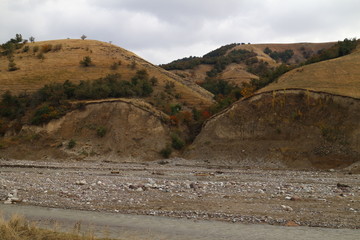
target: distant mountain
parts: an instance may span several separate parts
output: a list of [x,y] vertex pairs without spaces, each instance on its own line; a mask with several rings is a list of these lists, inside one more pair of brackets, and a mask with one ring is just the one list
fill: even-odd
[[211,78],[224,80],[240,87],[244,82],[247,83],[252,79],[258,79],[261,72],[257,69],[260,61],[267,64],[261,67],[272,68],[284,64],[298,64],[303,62],[315,55],[320,51],[329,48],[335,44],[334,42],[327,43],[305,43],[283,44],[231,44],[223,46],[201,57],[192,57],[176,60],[168,64],[160,65],[165,69],[171,71],[188,80],[203,84],[206,78]]

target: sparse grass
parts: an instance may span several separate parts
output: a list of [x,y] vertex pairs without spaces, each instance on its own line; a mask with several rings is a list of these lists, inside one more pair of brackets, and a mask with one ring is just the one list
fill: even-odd
[[6,221],[4,218],[0,218],[0,240],[111,240],[108,238],[95,238],[93,234],[90,233],[86,234],[80,234],[77,230],[72,233],[63,233],[52,230],[48,230],[42,229],[38,227],[33,223],[28,221],[22,217],[18,216],[13,216],[10,220]]
[[305,89],[317,91],[321,91],[329,93],[353,97],[360,98],[360,80],[360,68],[356,67],[360,61],[360,52],[359,50],[349,55],[334,59],[317,63],[304,66],[300,68],[297,68],[283,75],[275,82],[260,90],[260,92],[295,88],[300,89]]
[[[172,100],[186,102],[191,106],[197,106],[198,108],[207,107],[212,104],[211,97],[204,92],[202,96],[195,91],[189,90],[190,86],[176,82],[174,78],[164,73],[162,69],[155,67],[148,67],[147,62],[143,61],[132,53],[115,45],[93,40],[69,39],[57,40],[28,43],[23,47],[29,46],[29,51],[33,56],[21,51],[14,54],[17,66],[22,69],[8,73],[11,75],[5,74],[0,75],[0,95],[8,90],[14,94],[18,94],[24,91],[33,92],[47,84],[54,83],[62,83],[69,80],[76,84],[82,81],[99,79],[109,74],[120,74],[122,79],[129,80],[134,76],[136,70],[146,69],[150,76],[154,78],[152,82],[155,94],[163,93],[164,85],[169,81],[175,83],[176,93],[181,94],[181,99],[177,100],[173,95],[167,102],[171,102]],[[84,56],[90,56],[95,65],[89,66],[79,71],[80,62]],[[38,59],[37,56],[42,50],[42,45],[52,45],[52,50],[44,54],[45,60]],[[0,56],[0,71],[4,72],[8,70],[8,62],[5,56]],[[111,69],[111,65],[115,63],[117,65],[115,70]],[[113,57],[109,55],[109,52],[115,53]],[[61,46],[61,50],[55,51]],[[22,60],[19,56],[23,56]]]
[[161,156],[165,158],[169,158],[172,152],[172,150],[170,146],[167,146],[160,151]]
[[96,129],[97,135],[97,136],[102,137],[104,137],[106,135],[107,131],[106,127],[101,126]]
[[69,148],[67,149],[71,149],[75,147],[76,145],[76,141],[73,139],[71,139],[68,143],[67,147]]

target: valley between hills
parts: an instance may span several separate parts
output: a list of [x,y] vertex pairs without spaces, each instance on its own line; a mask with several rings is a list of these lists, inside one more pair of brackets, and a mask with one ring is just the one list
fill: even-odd
[[0,199],[8,203],[53,207],[214,220],[294,226],[316,226],[336,228],[359,228],[360,194],[360,49],[357,39],[328,43],[263,44],[228,44],[200,57],[190,57],[157,66],[118,46],[94,40],[69,39],[38,42],[25,42],[19,36],[1,45],[0,68],[0,159],[1,171]]

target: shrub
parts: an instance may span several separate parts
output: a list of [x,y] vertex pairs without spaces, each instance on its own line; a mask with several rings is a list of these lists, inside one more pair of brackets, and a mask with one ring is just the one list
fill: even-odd
[[30,48],[28,45],[24,47],[22,51],[24,52],[28,52]]
[[272,53],[272,50],[268,47],[267,46],[264,50],[264,53],[269,55],[270,54]]
[[62,44],[57,44],[53,47],[52,51],[57,52],[55,51],[60,51],[62,48]]
[[114,62],[110,67],[111,70],[117,70],[119,66],[120,65],[116,62]]
[[175,133],[171,135],[172,141],[172,145],[171,145],[174,149],[178,150],[182,150],[184,148],[185,144],[183,140],[176,134]]
[[104,137],[106,135],[107,131],[107,129],[106,128],[101,126],[102,127],[98,127],[96,131],[97,131],[97,135],[100,137]]
[[85,67],[89,67],[90,66],[94,64],[92,64],[92,60],[89,56],[85,56],[83,59],[83,60],[80,61],[80,64]]
[[172,150],[170,146],[167,146],[160,151],[161,156],[165,158],[169,158],[172,152]]
[[133,70],[137,69],[136,68],[137,64],[134,60],[132,63],[127,66]]
[[44,60],[45,58],[44,54],[41,52],[37,54],[36,57],[41,60]]
[[50,121],[50,120],[57,119],[64,115],[68,110],[68,108],[66,105],[62,105],[56,106],[56,107],[45,104],[45,105],[39,107],[35,112],[31,121],[31,124],[37,125],[46,123]]
[[35,53],[39,51],[39,46],[34,46],[33,49],[34,54]]
[[46,53],[51,51],[52,49],[52,45],[50,44],[44,44],[46,45],[42,45],[41,48],[41,52]]
[[67,147],[69,148],[67,149],[71,149],[75,147],[76,145],[76,141],[73,139],[71,139],[68,143]]
[[158,79],[156,77],[152,77],[150,80],[150,81],[152,85],[152,86],[156,86],[158,83]]
[[19,69],[20,68],[16,67],[16,64],[13,59],[9,59],[8,70],[9,71],[15,71]]
[[167,81],[165,85],[165,91],[170,94],[174,89],[175,88],[175,84],[173,82]]

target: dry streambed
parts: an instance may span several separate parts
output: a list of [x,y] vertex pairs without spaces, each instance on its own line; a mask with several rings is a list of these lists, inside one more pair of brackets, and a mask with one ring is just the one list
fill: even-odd
[[232,166],[221,167],[201,162],[188,161],[181,159],[174,159],[167,162],[133,163],[77,162],[37,162],[0,160],[0,200],[8,204],[34,205],[48,207],[97,211],[177,217],[201,220],[217,220],[233,222],[258,223],[292,226],[313,226],[337,228],[360,228],[360,175],[349,173],[345,171],[304,171],[243,169]]

